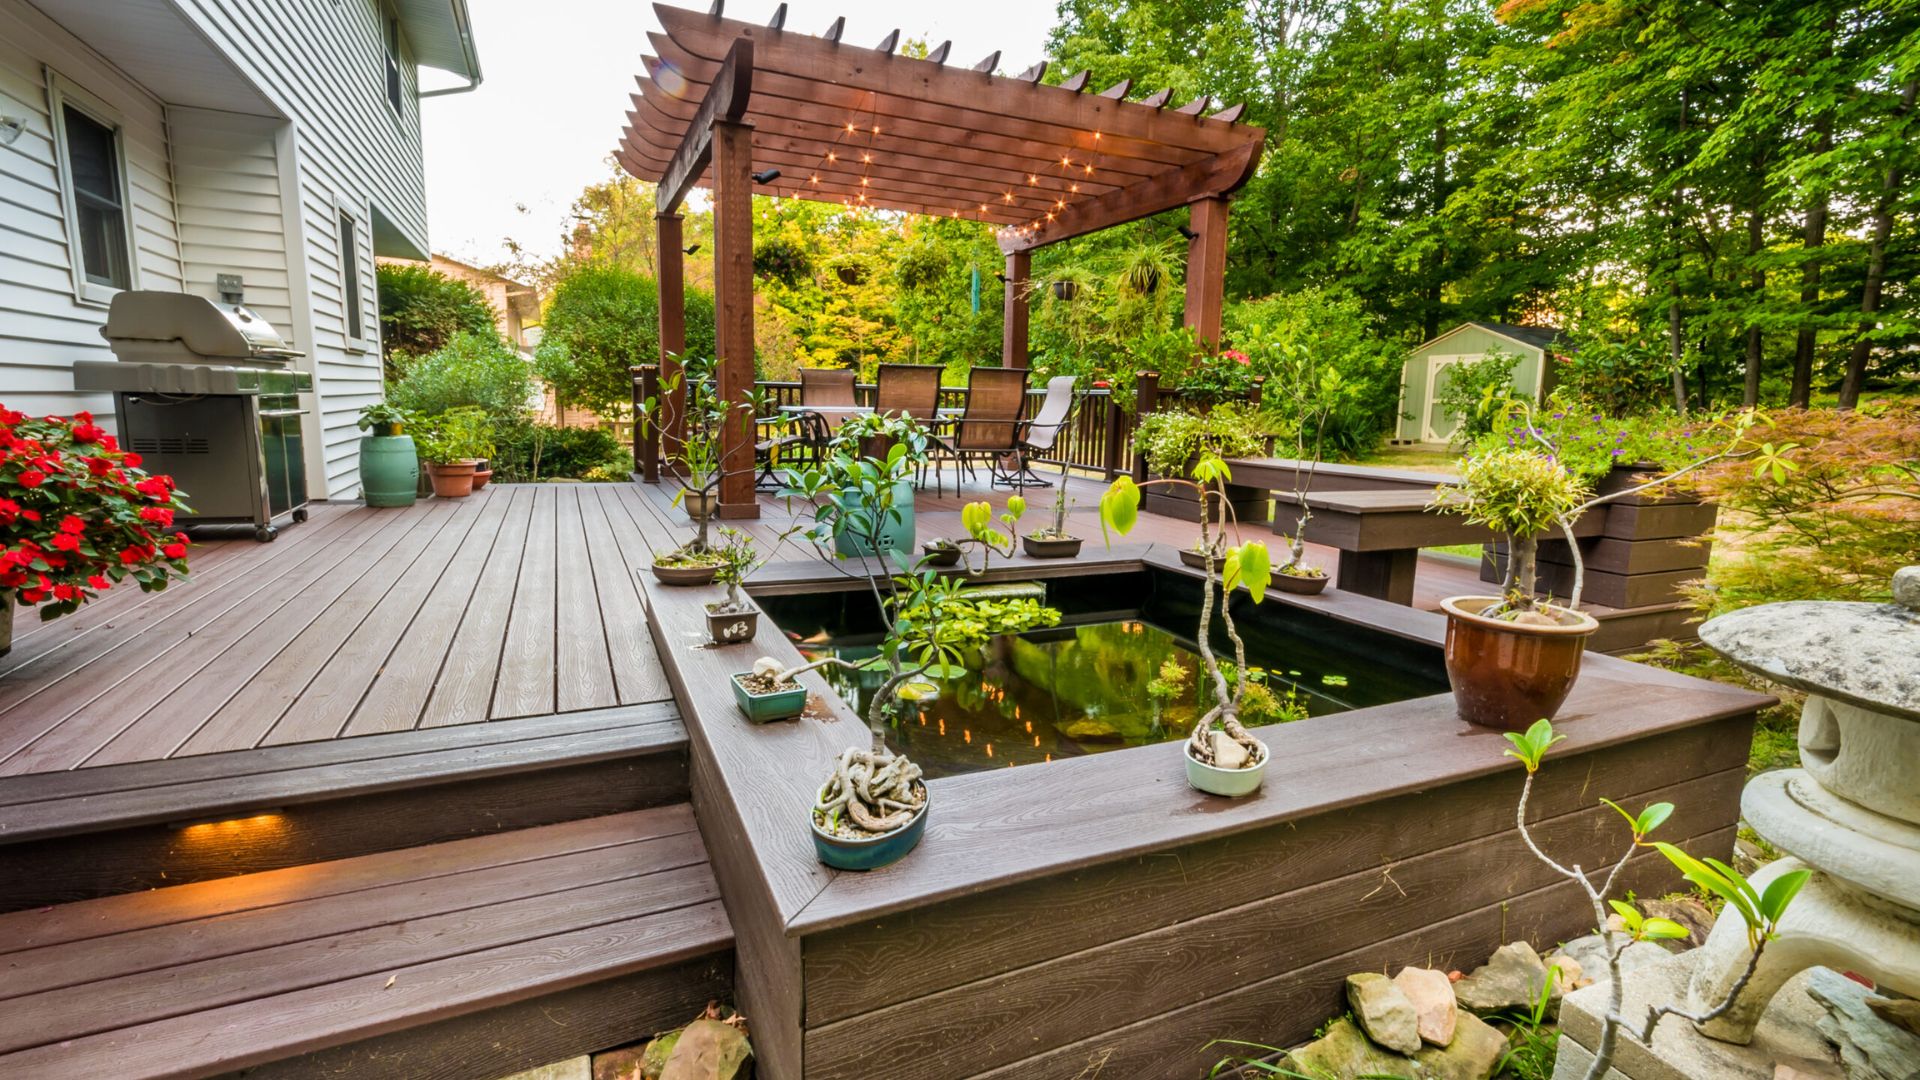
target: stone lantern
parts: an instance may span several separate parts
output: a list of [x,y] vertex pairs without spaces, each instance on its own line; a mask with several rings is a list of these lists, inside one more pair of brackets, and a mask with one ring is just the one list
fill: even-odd
[[[1741,997],[1727,1013],[1700,1030],[1714,1039],[1745,1044],[1781,984],[1804,969],[1821,965],[1859,973],[1905,995],[1920,996],[1920,567],[1907,567],[1894,575],[1894,603],[1797,602],[1762,605],[1711,619],[1699,629],[1702,641],[1743,668],[1808,693],[1798,734],[1802,768],[1765,773],[1748,783],[1742,798],[1743,819],[1786,856],[1761,869],[1750,879],[1757,890],[1791,869],[1808,868],[1813,874],[1791,906]],[[1744,921],[1732,913],[1718,920],[1695,965],[1688,993],[1690,1009],[1704,1012],[1723,999],[1750,961]]]

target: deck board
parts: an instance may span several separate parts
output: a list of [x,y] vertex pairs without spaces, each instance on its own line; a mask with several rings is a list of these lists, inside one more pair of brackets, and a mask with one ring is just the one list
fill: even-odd
[[577,498],[577,489],[568,484],[564,492],[550,484],[535,489],[535,497],[512,601],[491,712],[494,717],[532,715],[553,711],[555,699],[556,563],[557,502]]

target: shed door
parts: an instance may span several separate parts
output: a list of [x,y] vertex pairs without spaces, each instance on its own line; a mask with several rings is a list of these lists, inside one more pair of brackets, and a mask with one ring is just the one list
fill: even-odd
[[1441,394],[1452,377],[1454,365],[1477,362],[1484,357],[1478,355],[1436,355],[1428,358],[1427,389],[1427,402],[1422,419],[1422,441],[1437,443],[1449,442],[1461,419],[1439,404]]

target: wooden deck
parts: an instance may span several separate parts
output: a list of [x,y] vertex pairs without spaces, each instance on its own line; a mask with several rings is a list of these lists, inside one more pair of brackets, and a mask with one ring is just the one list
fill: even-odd
[[[355,504],[315,505],[312,520],[264,546],[246,538],[198,543],[190,557],[191,578],[162,594],[115,591],[73,615],[47,624],[22,618],[12,653],[0,661],[0,778],[606,708],[668,699],[671,694],[648,635],[635,578],[653,557],[692,535],[666,484],[493,485],[465,501],[428,500],[404,511],[371,509]],[[965,502],[985,497],[1002,509],[1009,493],[975,484],[961,494],[924,492],[917,504],[920,537],[960,534],[959,511]],[[1440,597],[1480,587],[1473,567],[1460,560],[1423,558],[1414,607],[1435,611]],[[736,523],[779,559],[809,558],[797,540],[776,552],[790,509],[764,494],[761,519]],[[1098,548],[1097,482],[1075,478],[1071,526]],[[1185,544],[1194,537],[1193,525],[1145,514],[1130,541]],[[1045,518],[1052,493],[1029,491],[1029,523]],[[1333,572],[1338,559],[1333,549],[1312,548],[1308,560]]]

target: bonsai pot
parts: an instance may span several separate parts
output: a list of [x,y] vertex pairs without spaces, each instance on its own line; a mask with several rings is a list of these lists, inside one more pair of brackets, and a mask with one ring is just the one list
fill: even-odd
[[1025,534],[1022,538],[1023,551],[1029,556],[1036,558],[1063,558],[1076,556],[1080,552],[1083,541],[1080,537],[1049,537],[1043,538]]
[[445,463],[428,463],[434,496],[444,498],[457,498],[469,496],[474,488],[474,476],[477,462],[470,459],[465,461]]
[[674,586],[702,586],[711,584],[717,575],[719,567],[710,565],[678,566],[668,566],[657,562],[651,565],[652,574],[663,584]]
[[926,558],[927,565],[940,568],[950,568],[959,564],[962,553],[960,548],[950,543],[944,545],[929,542],[922,545],[921,549]]
[[887,833],[854,839],[834,835],[823,830],[808,811],[817,856],[821,862],[836,869],[853,870],[872,870],[891,864],[911,852],[923,837],[930,801],[929,796],[908,823]]
[[741,681],[751,676],[751,671],[733,674],[730,679],[737,705],[752,723],[763,723],[797,717],[804,711],[809,693],[803,685],[762,694],[753,693]]
[[1241,797],[1252,793],[1260,787],[1271,755],[1266,743],[1257,741],[1259,746],[1259,761],[1250,767],[1235,769],[1225,769],[1201,762],[1193,756],[1189,745],[1184,742],[1182,751],[1186,766],[1187,779],[1191,787],[1206,793],[1226,797]]
[[1465,596],[1443,599],[1441,605],[1448,619],[1445,643],[1445,663],[1460,717],[1468,722],[1505,731],[1522,732],[1538,719],[1552,719],[1577,679],[1586,642],[1598,628],[1598,622],[1586,614],[1553,607],[1555,613],[1575,615],[1579,621],[1562,625],[1518,624],[1476,613],[1501,602],[1499,597]]
[[691,520],[699,521],[709,519],[712,515],[717,498],[714,492],[708,491],[697,492],[690,488],[682,488],[682,505]]
[[1276,571],[1271,575],[1270,586],[1284,592],[1297,595],[1317,595],[1326,588],[1330,580],[1330,576],[1323,573],[1316,576],[1294,575]]
[[[1189,548],[1184,548],[1179,551],[1179,556],[1182,563],[1191,568],[1199,570],[1206,570],[1208,559],[1202,553]],[[1212,557],[1213,570],[1217,573],[1223,569],[1225,564],[1224,554]]]
[[759,609],[749,604],[747,610],[740,612],[719,612],[720,602],[705,605],[708,630],[713,643],[720,645],[736,644],[752,640],[757,632],[758,621],[761,613]]
[[403,507],[413,505],[417,500],[422,479],[417,449],[411,436],[372,434],[360,438],[359,457],[363,495],[366,505],[373,507]]

